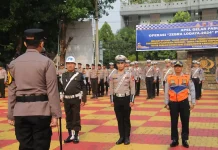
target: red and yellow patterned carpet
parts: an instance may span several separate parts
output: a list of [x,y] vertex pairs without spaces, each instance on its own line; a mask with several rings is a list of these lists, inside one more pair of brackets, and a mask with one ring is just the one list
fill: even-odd
[[[113,109],[110,105],[108,97],[99,98],[98,100],[92,100],[88,98],[88,102],[86,106],[82,108],[81,114],[82,120],[82,130],[80,134],[80,143],[78,144],[69,143],[63,145],[63,150],[164,150],[173,149],[177,150],[184,149],[181,145],[176,148],[169,148],[170,141],[170,121],[169,112],[164,108],[163,99],[163,93],[161,92],[160,96],[153,100],[145,101],[146,93],[145,91],[141,91],[141,96],[137,97],[136,96],[135,105],[132,110],[131,117],[132,128],[131,135],[131,144],[127,146],[123,145],[116,146],[115,142],[118,138],[117,124]],[[204,91],[202,99],[197,102],[197,105],[191,113],[190,126],[190,150],[218,150],[218,91]],[[7,99],[0,99],[0,150],[18,150],[18,143],[15,138],[14,127],[7,124],[6,114],[7,116]],[[58,129],[54,128],[50,150],[59,150]],[[67,132],[65,128],[65,120],[62,120],[63,132],[63,138],[67,138]],[[64,111],[63,112],[63,116],[65,119]],[[181,127],[180,123],[178,127]]]

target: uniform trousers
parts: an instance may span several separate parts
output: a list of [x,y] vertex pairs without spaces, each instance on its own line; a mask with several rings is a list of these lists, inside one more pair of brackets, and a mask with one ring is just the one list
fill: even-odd
[[106,77],[105,87],[106,93],[108,93],[108,89],[109,85],[107,78]]
[[86,79],[86,89],[89,95],[90,95],[91,90],[91,86],[89,82],[88,81],[88,77],[84,78]]
[[120,137],[123,138],[128,137],[130,136],[131,126],[130,120],[131,108],[129,105],[130,103],[130,96],[122,97],[118,97],[114,96],[113,101],[114,99],[114,109],[116,116],[118,124],[118,128]]
[[49,150],[51,141],[52,131],[50,126],[51,120],[51,116],[15,116],[15,130],[16,138],[19,142],[20,143],[19,148],[19,150]]
[[166,81],[163,81],[163,89],[165,93],[165,85]]
[[152,95],[153,92],[152,93],[153,88],[154,77],[146,77],[145,81],[146,81],[147,94],[147,98],[152,98],[153,97],[153,93]]
[[98,90],[98,78],[91,78],[91,84],[92,94],[95,96],[97,96]]
[[0,79],[0,89],[1,97],[5,97],[5,86],[4,79]]
[[135,84],[136,94],[134,95],[139,95],[140,93],[140,83],[141,79],[139,77],[137,81],[139,82],[136,82],[135,80]]
[[81,100],[78,98],[74,98],[72,99],[64,99],[64,106],[66,117],[66,128],[70,130],[79,131],[81,130],[81,126],[80,113],[80,108]]
[[182,130],[181,134],[182,140],[188,140],[189,134],[189,125],[190,111],[190,107],[188,99],[186,99],[180,102],[174,102],[170,101],[169,104],[170,111],[171,123],[171,140],[177,140],[179,139],[178,130],[178,121],[179,115],[181,120],[182,126]]
[[200,85],[199,89],[200,87],[199,94],[200,98],[202,95],[202,82],[201,80],[199,87]]
[[[157,77],[157,79],[155,83],[153,83],[153,97],[155,97],[156,93],[158,97],[159,93],[159,77]],[[157,89],[157,93],[156,91]]]
[[200,97],[200,82],[199,78],[192,78],[193,84],[194,82],[195,89],[196,99],[199,99]]
[[104,79],[100,79],[100,83],[98,85],[98,95],[101,96],[99,95],[104,96]]

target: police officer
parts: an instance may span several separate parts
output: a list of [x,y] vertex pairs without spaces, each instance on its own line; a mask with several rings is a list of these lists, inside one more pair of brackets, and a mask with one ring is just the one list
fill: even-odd
[[[154,61],[153,65],[157,79],[155,83],[154,81],[154,88],[153,86],[154,92],[153,91],[154,95],[160,96],[159,95],[159,87],[161,72],[160,74],[160,69],[161,68],[157,67],[157,64],[159,63],[155,62]],[[157,90],[157,95],[156,92],[156,88]]]
[[215,78],[217,85],[218,83],[218,69],[217,67],[216,72]]
[[103,65],[103,70],[105,78],[104,83],[105,85],[106,95],[108,95],[108,86],[109,88],[108,77],[109,73],[107,67],[106,69],[106,65]]
[[[182,72],[183,67],[183,63],[180,61],[176,61],[174,66],[175,74],[173,75],[169,75],[165,85],[165,106],[169,111],[170,109],[171,125],[171,138],[172,142],[169,146],[174,147],[179,144],[178,139],[179,141],[178,130],[178,119],[180,115],[180,117],[182,124],[182,134],[181,132],[182,140],[182,145],[187,148],[190,146],[187,142],[189,135],[189,126],[190,110],[194,109],[195,103],[195,88],[193,83],[190,79],[189,75],[184,75]],[[190,91],[191,97],[191,106],[189,105],[188,96],[189,95],[189,91]]]
[[126,60],[125,67],[125,71],[130,71],[130,60]]
[[111,77],[110,78],[110,95],[111,105],[114,106],[114,109],[116,116],[118,124],[118,128],[120,137],[118,141],[115,143],[118,145],[123,143],[126,145],[130,144],[130,139],[129,139],[131,127],[130,118],[131,108],[134,104],[135,85],[134,78],[129,71],[125,71],[125,63],[126,57],[122,55],[119,55],[115,57],[115,58],[118,70],[115,70]]
[[6,71],[3,67],[3,65],[0,61],[0,89],[1,97],[0,98],[5,98],[5,86],[7,79],[7,75]]
[[88,80],[89,80],[90,72],[90,65],[88,64],[86,64],[85,73],[86,84],[87,94],[90,95],[91,91],[91,86]]
[[201,79],[200,83],[199,87],[200,85],[199,93],[200,97],[199,98],[203,97],[202,96],[202,84],[204,83],[205,79],[205,74],[203,68],[202,68],[200,63],[201,62],[197,61],[197,64],[200,69]]
[[151,64],[151,60],[147,60],[147,65],[144,70],[145,82],[146,82],[147,94],[147,99],[152,99],[156,96],[153,94],[153,83],[156,82],[156,74],[154,69],[152,65]]
[[65,66],[62,62],[62,65],[61,63],[58,71],[58,75],[60,75],[66,72],[67,70],[66,71]]
[[80,113],[80,106],[84,106],[86,102],[86,97],[87,93],[86,89],[85,80],[82,73],[80,73],[77,71],[75,71],[75,66],[76,64],[75,59],[73,56],[69,56],[68,58],[67,56],[66,62],[67,72],[63,74],[62,75],[61,80],[60,78],[62,85],[62,90],[60,94],[61,98],[61,100],[64,100],[64,107],[66,115],[66,127],[68,130],[69,137],[68,135],[67,139],[63,142],[67,143],[71,142],[75,143],[79,143],[79,131],[81,130]]
[[116,69],[114,68],[114,64],[115,63],[111,62],[109,64],[108,75],[109,73],[108,78],[109,80],[110,78],[110,77],[114,72]]
[[89,82],[91,85],[93,97],[92,95],[91,99],[92,99],[96,98],[97,100],[98,96],[98,72],[96,68],[95,70],[95,66],[96,65],[92,64],[92,70],[91,68],[89,78]]
[[196,99],[199,100],[200,98],[200,84],[202,80],[202,78],[201,69],[199,68],[196,60],[195,60],[191,63],[193,63],[193,68],[191,70],[191,78],[195,86],[195,91]]
[[165,83],[167,80],[168,75],[170,75],[174,74],[173,66],[172,68],[171,66],[172,64],[170,59],[165,59],[165,67],[162,71],[162,75],[163,87],[164,91],[165,89]]
[[136,60],[134,64],[135,64],[134,70],[135,74],[135,77],[136,81],[135,79],[136,92],[136,96],[139,96],[140,92],[140,84],[141,80],[142,70],[139,66],[137,61]]
[[78,63],[78,68],[76,70],[80,73],[82,73],[83,70],[82,65],[81,63]]
[[61,116],[61,110],[58,89],[56,71],[54,63],[48,58],[40,54],[44,45],[44,31],[41,29],[29,29],[24,31],[25,40],[25,44],[27,47],[27,52],[17,58],[10,63],[9,68],[9,72],[13,79],[8,88],[9,93],[8,102],[8,121],[10,125],[15,125],[15,133],[16,137],[20,144],[19,146],[19,150],[25,150],[29,149],[40,150],[49,150],[52,132],[51,127],[57,126],[57,121]]
[[102,68],[101,64],[98,64],[98,95],[99,97],[103,97],[104,95],[104,81],[106,81],[106,76],[105,78],[104,70]]

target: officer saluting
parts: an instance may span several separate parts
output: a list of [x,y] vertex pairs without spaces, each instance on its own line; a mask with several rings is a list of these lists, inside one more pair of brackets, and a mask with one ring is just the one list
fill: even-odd
[[[179,144],[178,139],[179,141],[178,130],[178,117],[180,116],[182,124],[182,134],[181,132],[182,140],[182,145],[187,148],[189,147],[188,143],[187,142],[189,135],[189,126],[190,110],[194,109],[195,101],[195,88],[193,83],[190,79],[189,75],[184,75],[182,72],[183,66],[182,62],[178,61],[176,61],[174,66],[175,74],[173,75],[169,75],[165,85],[165,106],[169,111],[170,109],[171,123],[171,138],[172,142],[170,145],[171,147],[175,147]],[[190,91],[192,105],[190,107],[188,99],[189,91]]]
[[114,58],[117,62],[117,66],[118,70],[115,70],[113,74],[111,75],[110,80],[110,98],[112,106],[114,106],[114,109],[118,123],[118,128],[120,137],[118,141],[115,143],[118,145],[123,143],[126,145],[130,144],[130,140],[129,139],[131,127],[130,118],[131,108],[134,104],[135,84],[134,78],[129,71],[125,71],[125,63],[126,57],[122,55],[119,55]]
[[15,125],[15,133],[16,137],[20,144],[19,149],[22,150],[30,149],[41,150],[49,150],[52,132],[51,127],[57,126],[57,119],[61,117],[60,99],[59,99],[57,79],[55,66],[53,62],[48,58],[40,54],[43,48],[44,44],[44,37],[42,29],[29,29],[24,31],[25,40],[25,44],[27,47],[27,52],[17,58],[10,63],[9,68],[10,73],[13,79],[8,88],[9,92],[8,103],[8,121],[10,125]]
[[69,135],[67,139],[63,142],[68,143],[73,141],[75,143],[79,143],[79,131],[81,130],[80,115],[80,106],[84,106],[86,102],[87,93],[86,89],[85,80],[82,73],[75,71],[75,67],[76,63],[75,64],[75,59],[73,56],[69,56],[68,58],[67,56],[66,62],[67,72],[63,74],[60,80],[63,86],[60,95],[62,100],[64,100],[64,105],[66,116],[66,127],[68,130]]

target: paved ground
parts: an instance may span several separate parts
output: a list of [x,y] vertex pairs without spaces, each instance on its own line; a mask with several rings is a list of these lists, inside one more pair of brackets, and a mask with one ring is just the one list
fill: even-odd
[[[64,150],[169,150],[170,136],[170,123],[169,112],[163,108],[163,95],[162,91],[160,96],[153,100],[145,101],[145,91],[142,91],[140,96],[136,98],[134,107],[131,116],[132,129],[131,138],[131,143],[128,147],[123,145],[117,146],[114,144],[118,137],[117,128],[117,124],[113,110],[110,106],[108,97],[100,98],[97,100],[92,100],[88,99],[88,103],[83,109],[81,113],[82,119],[82,130],[80,135],[81,143],[76,145],[72,143],[66,144],[63,145]],[[202,100],[198,101],[197,105],[191,113],[190,134],[190,150],[218,150],[218,91],[204,91]],[[6,117],[7,109],[7,99],[0,99],[0,150],[18,150],[18,144],[15,138],[13,127],[8,125]],[[57,129],[53,129],[53,133],[51,146],[51,150],[59,150],[58,134]],[[65,128],[65,120],[63,120],[63,138],[67,137],[67,132]],[[185,149],[181,146],[175,148],[171,148],[176,150]]]

